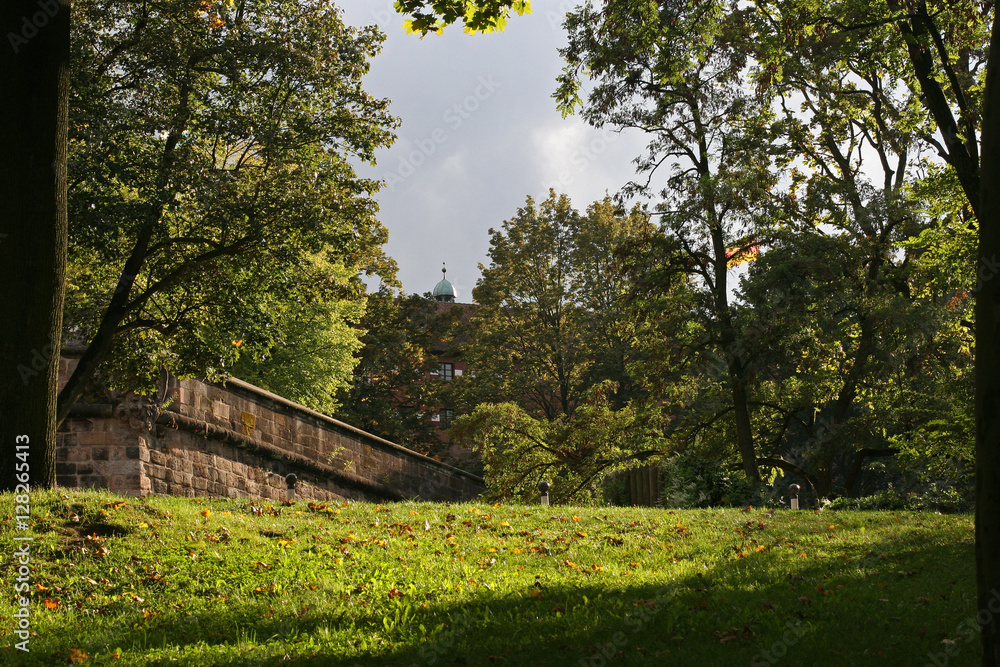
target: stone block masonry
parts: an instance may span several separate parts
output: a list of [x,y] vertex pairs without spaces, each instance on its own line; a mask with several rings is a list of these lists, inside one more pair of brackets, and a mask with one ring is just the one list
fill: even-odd
[[[78,404],[58,432],[57,481],[60,486],[83,488],[98,487],[129,495],[168,494],[172,495],[240,497],[280,500],[287,498],[286,474],[297,475],[296,498],[321,500],[344,499],[379,501],[410,499],[460,501],[476,498],[485,488],[480,477],[442,463],[236,379],[220,384],[191,379],[181,381],[164,373],[158,395],[162,406],[135,396],[118,397],[107,403]],[[68,374],[75,360],[65,360],[60,369]]]

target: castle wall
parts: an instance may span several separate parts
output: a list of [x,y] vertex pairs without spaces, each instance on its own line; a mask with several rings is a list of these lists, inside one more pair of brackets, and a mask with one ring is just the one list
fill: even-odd
[[[100,487],[131,495],[161,494],[285,499],[287,495],[286,474],[297,475],[296,497],[314,499],[350,499],[379,501],[417,498],[425,500],[458,501],[475,498],[485,489],[481,478],[390,442],[238,380],[229,380],[225,385],[190,379],[181,381],[165,375],[159,396],[166,398],[161,408],[131,395],[111,402],[78,405],[59,430],[57,456],[57,483],[69,487]],[[68,373],[75,361],[64,359],[64,373]]]

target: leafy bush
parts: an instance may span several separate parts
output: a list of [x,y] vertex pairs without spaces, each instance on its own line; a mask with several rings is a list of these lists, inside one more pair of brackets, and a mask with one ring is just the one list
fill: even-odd
[[668,459],[661,464],[660,473],[663,483],[662,500],[660,504],[667,508],[700,508],[722,506],[744,507],[749,505],[762,506],[770,503],[765,491],[754,489],[741,473],[729,473],[716,462],[709,461],[691,453],[683,453]]
[[883,492],[859,498],[850,498],[842,497],[824,503],[824,509],[837,510],[899,510],[932,511],[947,513],[971,512],[974,508],[973,497],[969,489],[959,489],[953,484],[932,482],[928,484],[919,491],[903,492],[891,485]]
[[627,476],[623,474],[606,475],[601,491],[603,504],[613,506],[626,507],[631,505]]

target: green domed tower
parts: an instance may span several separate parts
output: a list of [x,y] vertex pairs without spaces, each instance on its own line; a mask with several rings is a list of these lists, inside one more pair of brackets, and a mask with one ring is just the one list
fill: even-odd
[[456,301],[457,293],[452,284],[446,278],[446,268],[443,264],[442,271],[443,277],[441,281],[436,284],[431,294],[437,301],[454,303]]

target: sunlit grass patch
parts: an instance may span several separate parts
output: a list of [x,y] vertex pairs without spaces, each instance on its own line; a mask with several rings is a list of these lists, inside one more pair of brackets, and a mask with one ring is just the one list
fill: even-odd
[[[247,500],[119,497],[103,492],[33,492],[32,498],[30,654],[15,652],[16,564],[11,546],[0,556],[0,661],[40,665],[71,663],[130,665],[175,664],[204,665],[276,664],[289,659],[315,664],[625,664],[787,664],[791,665],[922,664],[949,647],[948,665],[976,664],[979,649],[960,625],[975,615],[972,517],[913,513],[728,510],[674,510],[410,503],[376,504],[299,501],[289,506]],[[12,496],[0,496],[2,544],[13,545]]]

